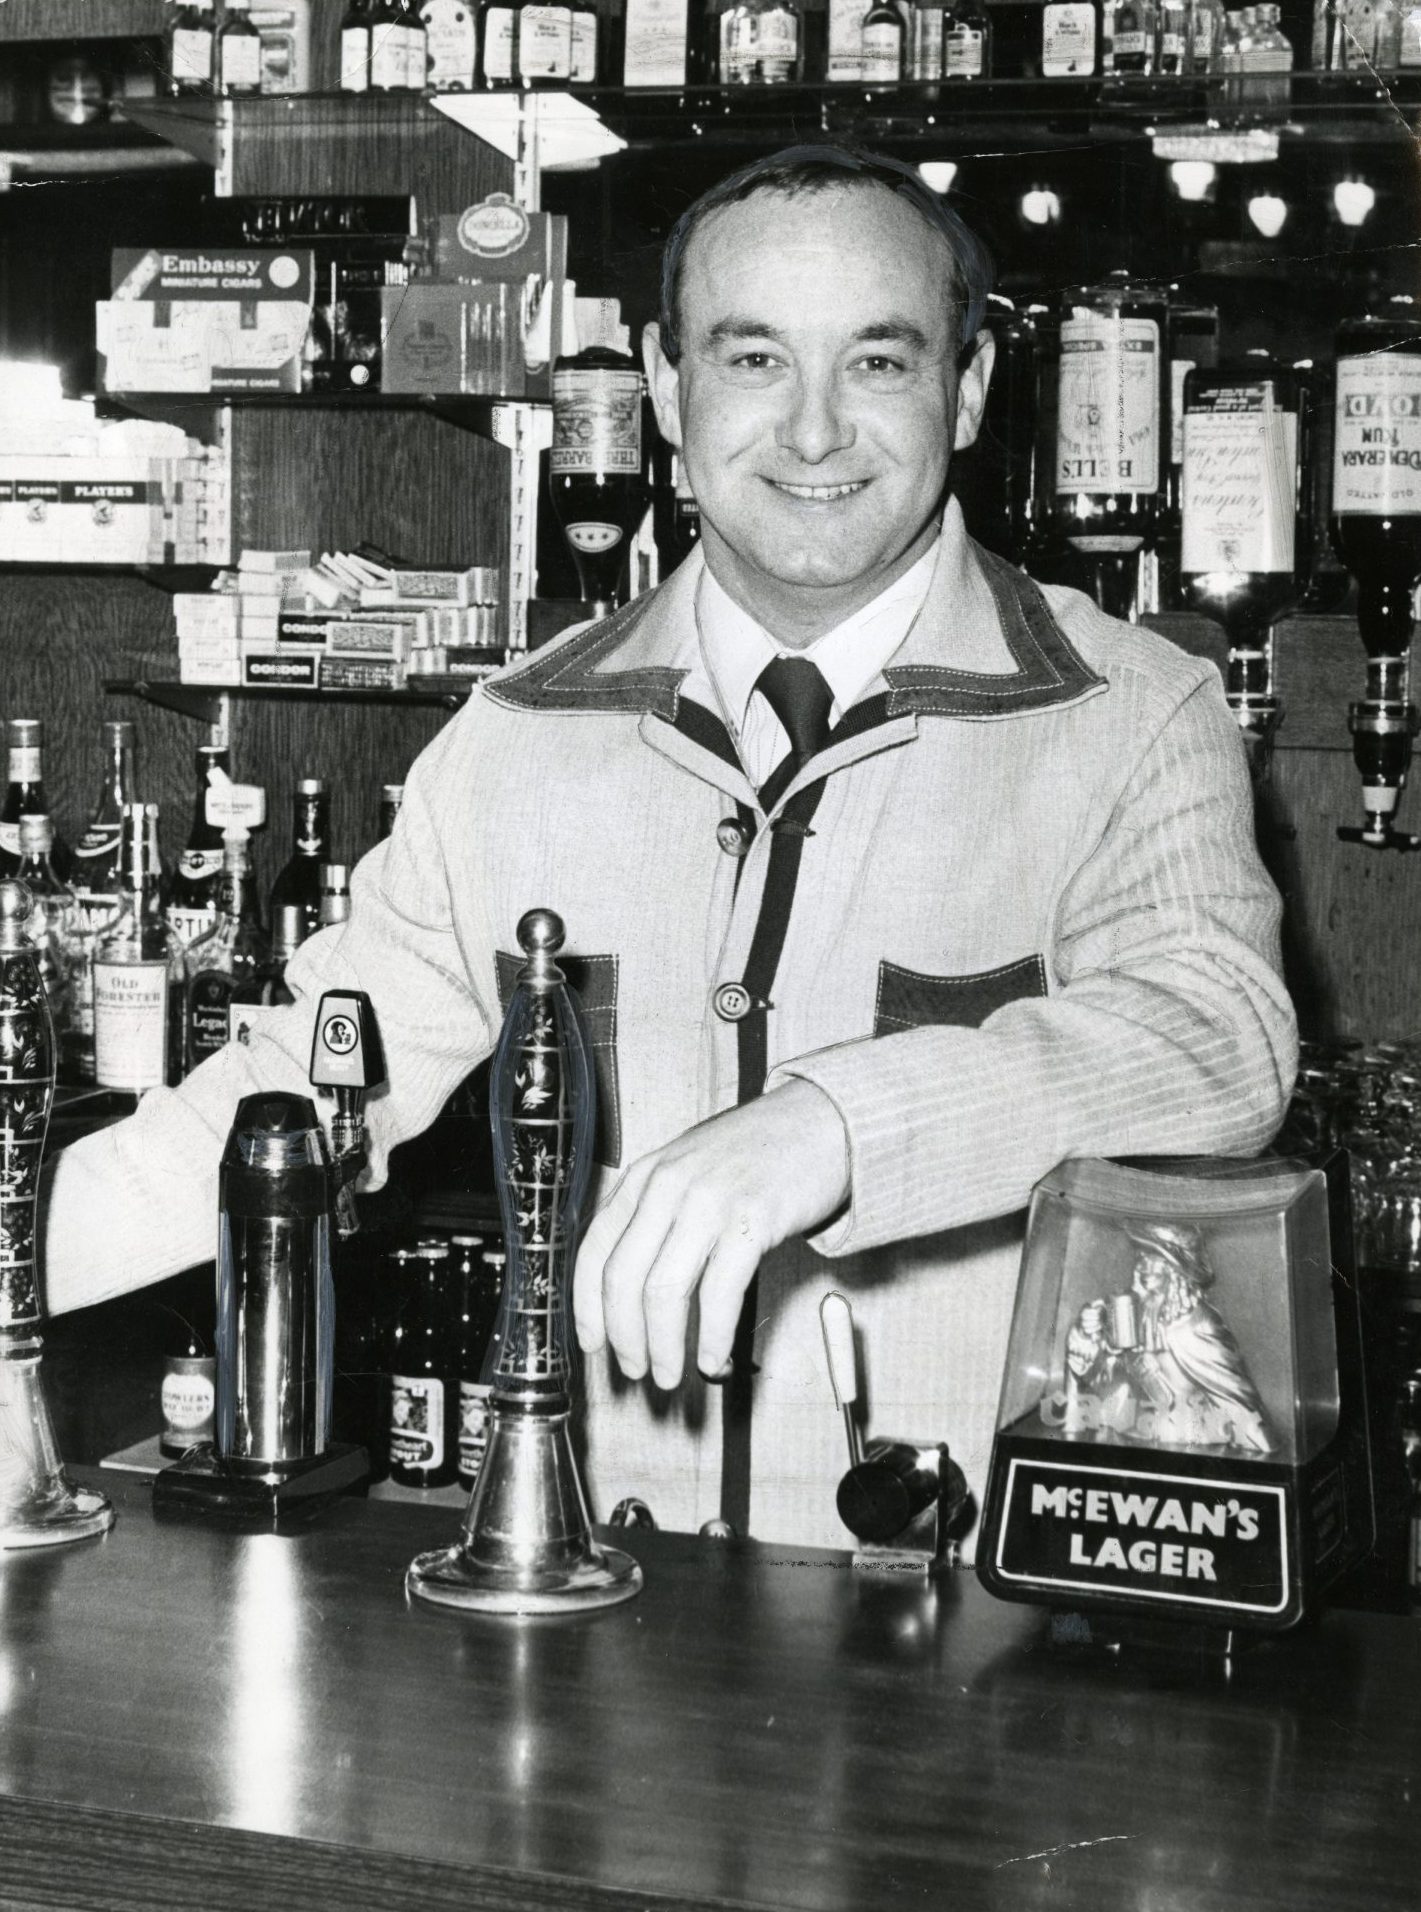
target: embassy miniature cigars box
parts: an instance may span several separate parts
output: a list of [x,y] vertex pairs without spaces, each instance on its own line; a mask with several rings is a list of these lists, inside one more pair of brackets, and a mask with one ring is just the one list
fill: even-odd
[[1225,1629],[1283,1630],[1298,1621],[1324,1589],[1370,1550],[1374,1521],[1356,1289],[1352,1276],[1346,1184],[1339,1156],[1328,1172],[1294,1161],[1199,1161],[1131,1167],[1088,1159],[1063,1163],[1034,1190],[976,1562],[980,1579],[998,1597]]
[[113,297],[98,305],[96,316],[101,382],[109,392],[293,393],[301,391],[302,357],[312,310],[314,262],[309,250],[152,248],[114,250],[112,263]]

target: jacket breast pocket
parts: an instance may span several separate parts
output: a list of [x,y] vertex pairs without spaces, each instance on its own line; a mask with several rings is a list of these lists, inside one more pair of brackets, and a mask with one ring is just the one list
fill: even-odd
[[1012,1001],[1047,995],[1045,967],[1041,955],[1032,955],[990,970],[961,975],[941,976],[916,971],[884,960],[880,961],[873,1033],[878,1037],[924,1026],[943,1025],[977,1028],[993,1013]]
[[[618,961],[614,955],[574,956],[560,953],[558,963],[581,1002],[591,1035],[597,1103],[593,1160],[611,1169],[620,1165],[622,1145],[620,1122],[617,1030]],[[496,951],[496,973],[500,1007],[506,1011],[523,958]]]

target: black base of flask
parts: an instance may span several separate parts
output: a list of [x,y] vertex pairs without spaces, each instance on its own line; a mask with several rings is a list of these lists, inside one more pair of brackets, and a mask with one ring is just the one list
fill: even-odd
[[347,1444],[333,1444],[319,1456],[257,1472],[247,1462],[241,1467],[219,1456],[209,1442],[195,1447],[154,1478],[153,1506],[157,1517],[206,1519],[248,1531],[291,1532],[309,1524],[337,1499],[369,1479],[370,1467],[365,1448]]

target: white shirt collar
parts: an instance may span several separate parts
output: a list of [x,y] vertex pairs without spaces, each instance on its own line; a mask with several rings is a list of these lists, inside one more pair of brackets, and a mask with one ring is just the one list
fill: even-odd
[[798,655],[812,659],[830,686],[834,702],[832,720],[837,722],[881,672],[902,645],[927,596],[941,544],[940,536],[910,569],[866,605],[798,653],[780,645],[735,602],[704,565],[697,588],[697,616],[703,660],[723,712],[736,736],[744,731],[750,700],[761,672],[777,655]]

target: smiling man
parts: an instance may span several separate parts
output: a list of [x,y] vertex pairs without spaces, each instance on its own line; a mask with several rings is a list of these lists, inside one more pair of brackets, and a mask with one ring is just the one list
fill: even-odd
[[1243,752],[1214,671],[1064,589],[1041,587],[970,542],[951,492],[951,456],[977,433],[990,372],[990,342],[978,332],[990,274],[981,246],[908,168],[818,146],[776,155],[717,187],[682,218],[666,247],[661,322],[646,333],[647,370],[662,430],[680,448],[704,523],[702,547],[659,588],[602,623],[567,634],[482,687],[412,769],[396,832],[356,869],[350,921],[308,942],[286,971],[297,1000],[122,1125],[61,1158],[48,1232],[48,1299],[57,1309],[124,1289],[212,1254],[216,1159],[237,1098],[256,1086],[301,1086],[320,991],[350,983],[370,990],[385,1036],[391,1088],[370,1110],[377,1175],[391,1144],[422,1129],[494,1039],[523,911],[541,904],[562,914],[596,1048],[600,1208],[578,1255],[574,1308],[586,1360],[588,1478],[598,1512],[637,1493],[667,1526],[693,1528],[718,1515],[761,1537],[842,1545],[833,1492],[845,1460],[816,1317],[827,1288],[851,1296],[861,1331],[872,1433],[949,1443],[981,1496],[1030,1186],[1064,1155],[1254,1150],[1277,1126],[1294,1066],[1294,1021],[1277,972],[1278,900],[1257,859]]

